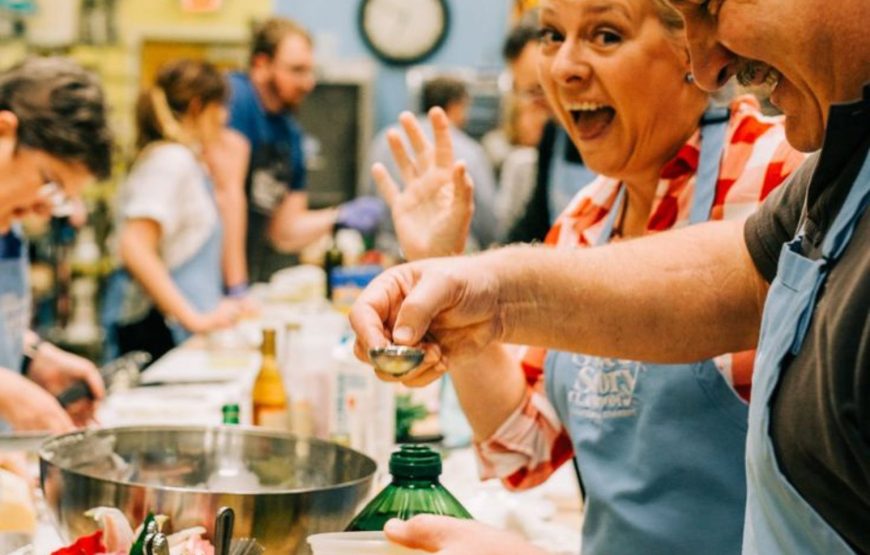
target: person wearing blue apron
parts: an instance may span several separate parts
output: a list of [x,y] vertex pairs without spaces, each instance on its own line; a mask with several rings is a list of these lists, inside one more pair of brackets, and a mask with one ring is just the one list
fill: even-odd
[[14,226],[10,231],[0,237],[0,368],[18,371],[22,362],[25,330],[29,324],[30,304],[30,292],[28,276],[28,259],[26,245],[19,226]]
[[114,272],[108,283],[103,304],[102,321],[108,332],[107,358],[135,350],[145,350],[155,360],[196,332],[205,332],[230,325],[238,309],[234,303],[223,303],[222,226],[213,184],[199,153],[203,146],[219,138],[225,129],[226,110],[224,104],[228,88],[224,76],[214,65],[206,62],[181,59],[161,66],[153,86],[141,93],[137,110],[137,144],[141,150],[135,166],[119,194],[118,251],[126,266]]
[[770,435],[771,421],[771,403],[787,361],[799,352],[804,342],[820,293],[824,288],[830,271],[844,252],[870,202],[870,157],[865,157],[862,168],[842,207],[825,235],[820,258],[811,260],[804,252],[804,229],[803,225],[793,240],[782,247],[775,280],[771,284],[764,308],[750,411],[747,457],[748,494],[743,552],[748,555],[762,555],[770,553],[848,555],[856,553],[801,495],[781,472]]
[[[576,465],[586,497],[582,539],[583,553],[664,555],[685,554],[726,555],[740,552],[745,500],[744,459],[748,409],[711,360],[668,365],[550,351],[545,362],[545,383],[548,396],[572,440]],[[689,224],[707,221],[714,199],[728,118],[726,109],[722,113],[707,112],[701,132],[701,151]],[[623,184],[598,240],[598,247],[609,242],[626,194]]]
[[[22,363],[24,334],[29,320],[30,298],[29,291],[26,245],[21,236],[19,227],[15,226],[8,232],[0,237],[0,372],[18,372]],[[8,430],[10,426],[0,418],[0,432]]]
[[[125,298],[134,286],[134,280],[126,269],[117,269],[110,278],[104,303],[103,322],[109,330],[111,345],[111,354],[114,356],[135,350],[144,350],[150,353],[155,360],[191,336],[191,332],[175,320],[166,318],[155,308],[150,309],[144,319],[137,322],[122,323],[120,311]],[[223,297],[221,265],[222,249],[222,226],[218,218],[211,232],[203,244],[183,263],[169,270],[173,283],[196,311],[205,314],[215,310]],[[203,173],[203,181],[214,203],[214,193],[210,179]]]

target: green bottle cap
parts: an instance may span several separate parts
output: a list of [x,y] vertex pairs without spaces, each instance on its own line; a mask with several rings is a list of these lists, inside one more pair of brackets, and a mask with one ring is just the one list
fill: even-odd
[[437,478],[442,473],[442,463],[440,455],[427,446],[419,445],[402,445],[399,450],[391,455],[389,466],[390,472],[394,477],[407,478]]
[[225,424],[239,424],[240,420],[240,408],[238,404],[232,403],[230,404],[226,404],[222,406],[222,422]]

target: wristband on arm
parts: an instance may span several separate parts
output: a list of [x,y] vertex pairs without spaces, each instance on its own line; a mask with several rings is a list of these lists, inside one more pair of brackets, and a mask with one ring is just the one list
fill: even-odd
[[249,286],[248,282],[242,282],[240,283],[225,287],[225,295],[230,298],[237,299],[245,296],[249,290]]

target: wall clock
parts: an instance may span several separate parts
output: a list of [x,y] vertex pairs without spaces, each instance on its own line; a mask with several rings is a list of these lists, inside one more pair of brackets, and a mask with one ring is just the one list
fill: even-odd
[[359,14],[359,25],[362,36],[368,47],[381,59],[392,64],[411,64],[424,59],[437,50],[446,37],[449,25],[449,12],[446,0],[363,0],[360,5]]

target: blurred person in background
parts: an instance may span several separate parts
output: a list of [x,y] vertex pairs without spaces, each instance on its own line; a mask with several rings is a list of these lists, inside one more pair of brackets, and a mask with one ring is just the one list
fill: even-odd
[[85,359],[63,351],[29,331],[31,304],[27,247],[17,220],[30,214],[47,218],[55,205],[78,200],[83,189],[93,180],[108,177],[111,169],[111,139],[102,89],[95,77],[71,61],[60,58],[32,58],[0,75],[0,429],[10,425],[14,430],[62,432],[87,424],[93,417],[96,403],[86,399],[69,406],[65,411],[54,397],[78,381],[85,381],[96,401],[104,396],[104,385],[94,364]]
[[[593,554],[732,554],[740,551],[746,494],[744,456],[754,352],[738,352],[677,364],[601,357],[583,352],[529,349],[520,362],[502,345],[479,350],[476,357],[461,361],[451,360],[450,375],[474,430],[482,478],[500,477],[509,488],[523,489],[538,485],[574,455],[585,494],[582,551]],[[596,1],[546,0],[541,10],[540,80],[557,117],[591,168],[602,175],[576,194],[547,237],[547,243],[569,251],[606,245],[712,220],[744,220],[804,159],[786,143],[783,120],[763,116],[754,97],[739,97],[727,110],[711,107],[708,95],[695,86],[691,73],[683,21],[677,11],[661,0],[614,0],[604,5]],[[406,189],[427,189],[426,179],[442,177],[453,164],[446,146],[415,145],[415,152],[441,152],[442,158],[412,160],[418,172]],[[449,236],[450,228],[429,228],[420,222],[439,222],[439,218],[414,216],[414,221],[396,221],[400,238],[429,233],[430,239],[413,237],[412,244],[460,243]],[[418,373],[402,380],[413,386],[439,376],[437,369],[428,376]],[[638,80],[660,93],[652,97],[635,85]],[[565,317],[596,319],[596,315],[570,312]],[[679,343],[679,337],[660,336],[664,344]],[[453,212],[469,210],[458,204]],[[446,144],[450,137],[436,134]]]
[[[305,29],[293,21],[281,18],[270,18],[255,27],[251,41],[250,67],[246,73],[230,74],[229,125],[250,145],[248,149],[225,148],[221,151],[229,155],[236,152],[236,159],[224,163],[234,167],[247,167],[243,190],[232,182],[227,185],[235,188],[226,192],[227,206],[225,217],[234,234],[245,233],[245,240],[231,239],[232,276],[227,278],[227,292],[233,296],[243,294],[249,281],[267,281],[274,272],[297,262],[295,253],[339,227],[353,228],[365,235],[373,233],[385,214],[383,203],[376,198],[360,197],[334,208],[309,210],[306,189],[306,170],[303,146],[303,131],[293,116],[315,85],[315,72],[311,37]],[[245,257],[236,251],[245,244]]]
[[[470,99],[466,83],[462,79],[448,76],[430,78],[423,85],[421,93],[421,113],[417,117],[409,112],[402,113],[399,118],[404,125],[406,121],[417,121],[422,132],[428,137],[432,137],[432,128],[425,115],[434,108],[440,108],[448,123],[456,157],[464,162],[464,166],[475,185],[473,193],[476,209],[471,221],[470,243],[469,248],[475,250],[488,247],[499,239],[496,212],[496,188],[493,170],[488,158],[480,143],[463,131],[468,119]],[[397,167],[391,154],[394,149],[404,144],[401,134],[392,126],[381,131],[374,139],[369,154],[369,167],[376,164],[395,175]],[[390,226],[382,234],[395,235]],[[373,181],[369,187],[375,192],[376,187]],[[384,243],[389,243],[382,237]]]
[[211,179],[201,155],[203,146],[218,137],[225,127],[227,86],[224,76],[210,63],[179,59],[159,69],[154,85],[140,93],[136,110],[138,154],[130,173],[118,192],[116,233],[117,253],[121,266],[110,279],[103,310],[103,320],[114,348],[120,353],[138,350],[149,352],[155,360],[194,333],[203,333],[230,326],[239,315],[239,303],[222,297],[222,224]]
[[[486,133],[480,141],[490,159],[495,170],[499,173],[506,157],[517,145],[536,146],[540,140],[543,124],[550,114],[549,108],[538,84],[536,59],[537,55],[538,31],[533,19],[525,19],[508,31],[502,46],[502,57],[507,67],[504,76],[508,78],[510,88],[502,98],[502,125]],[[528,116],[514,123],[513,119],[522,111]]]
[[541,142],[544,127],[551,114],[537,78],[538,28],[528,16],[510,30],[504,42],[502,53],[511,76],[511,89],[503,98],[503,123],[501,128],[485,135],[482,144],[494,162],[499,177],[496,207],[500,238],[505,239],[520,217],[524,216],[533,191],[538,173],[538,146]]
[[[534,154],[527,149],[518,150],[514,160],[506,161],[507,167],[501,180],[500,205],[505,239],[508,243],[543,241],[556,219],[563,211],[578,190],[592,181],[597,176],[584,165],[579,153],[561,126],[554,120],[538,78],[539,42],[538,9],[528,11],[508,35],[502,51],[513,75],[513,91],[519,105],[528,107],[529,112],[547,113],[548,118],[535,128],[537,139]],[[527,176],[533,170],[532,177]]]

